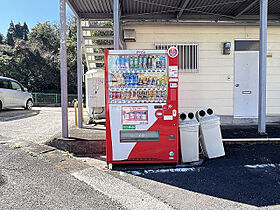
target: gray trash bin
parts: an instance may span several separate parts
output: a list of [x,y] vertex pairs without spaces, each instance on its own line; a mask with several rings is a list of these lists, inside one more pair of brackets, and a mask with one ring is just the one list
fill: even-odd
[[199,161],[199,124],[197,120],[192,112],[184,112],[179,115],[180,140],[181,154],[182,158],[182,162],[188,162]]
[[222,139],[220,125],[220,118],[216,115],[215,115],[213,110],[210,108],[202,110],[201,110],[196,113],[196,116],[200,124],[200,143],[205,156],[210,159],[220,157],[225,155]]

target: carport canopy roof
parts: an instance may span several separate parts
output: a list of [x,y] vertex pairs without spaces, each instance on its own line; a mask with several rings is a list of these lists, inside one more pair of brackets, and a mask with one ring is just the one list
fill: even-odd
[[[121,17],[122,21],[136,20],[155,21],[163,20],[174,21],[200,21],[204,20],[211,21],[245,21],[247,22],[259,20],[260,6],[259,4],[260,0],[119,0]],[[113,0],[67,0],[69,5],[79,17],[83,19],[102,20],[113,19]],[[269,3],[268,8],[268,20],[278,21],[280,22],[280,0],[268,0]]]

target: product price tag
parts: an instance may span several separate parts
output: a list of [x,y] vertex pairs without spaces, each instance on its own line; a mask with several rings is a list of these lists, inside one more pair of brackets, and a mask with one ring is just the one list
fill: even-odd
[[169,77],[178,77],[178,66],[169,66]]

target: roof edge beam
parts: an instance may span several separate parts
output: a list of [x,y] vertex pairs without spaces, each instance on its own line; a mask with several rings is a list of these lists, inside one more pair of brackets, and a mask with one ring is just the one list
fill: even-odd
[[183,3],[182,7],[181,5],[181,10],[179,12],[177,16],[177,19],[180,19],[183,13],[190,1],[191,0],[185,0]]
[[113,18],[113,14],[111,13],[78,13],[79,17],[83,19],[99,20],[112,20]]
[[70,2],[69,0],[66,0],[66,2],[69,7],[77,18],[80,17],[76,11],[73,6]]
[[236,12],[235,17],[236,18],[237,18],[253,7],[259,0],[253,0],[253,1],[248,3],[244,3],[244,6]]

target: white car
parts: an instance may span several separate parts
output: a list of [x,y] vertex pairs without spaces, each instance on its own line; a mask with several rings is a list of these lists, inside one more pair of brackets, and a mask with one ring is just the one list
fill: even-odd
[[28,110],[31,110],[33,106],[33,100],[32,95],[28,92],[26,88],[25,88],[17,81],[13,79],[4,77],[0,77],[0,110],[1,110],[5,108],[15,108],[22,107]]

